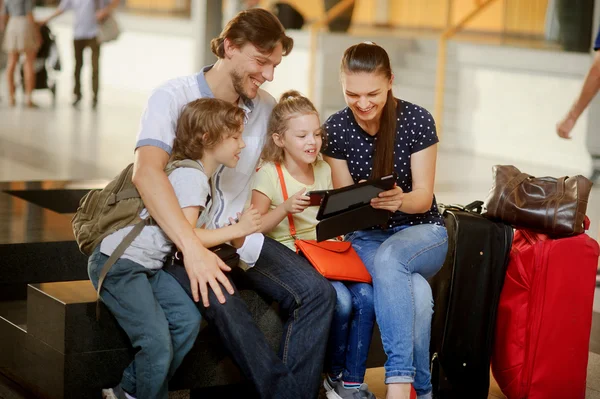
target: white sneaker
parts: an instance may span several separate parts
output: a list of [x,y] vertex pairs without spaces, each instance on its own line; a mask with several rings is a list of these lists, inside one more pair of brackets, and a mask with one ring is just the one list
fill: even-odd
[[[333,391],[339,380],[338,381],[334,381],[327,375],[323,383],[323,385],[327,393],[328,392]],[[341,378],[341,373],[340,376]]]
[[119,399],[112,388],[108,388],[110,389],[102,389],[102,399]]
[[103,389],[102,392],[102,398],[105,399],[131,399],[131,398],[135,399],[134,397],[128,394],[122,389],[120,385],[117,385],[117,386],[113,388]]

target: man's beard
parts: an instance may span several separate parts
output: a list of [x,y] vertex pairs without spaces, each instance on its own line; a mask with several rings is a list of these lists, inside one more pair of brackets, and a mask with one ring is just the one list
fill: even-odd
[[234,89],[244,103],[245,103],[251,100],[250,99],[246,92],[244,91],[243,80],[242,76],[236,71],[234,70],[232,71],[231,71],[230,75]]

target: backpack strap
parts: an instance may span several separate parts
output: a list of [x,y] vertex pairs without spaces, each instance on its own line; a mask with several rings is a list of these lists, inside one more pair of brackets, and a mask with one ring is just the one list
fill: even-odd
[[176,160],[169,162],[165,168],[165,174],[169,175],[177,168],[185,167],[186,168],[191,168],[199,170],[204,172],[204,168],[202,164],[198,161],[193,160],[189,159],[185,159],[183,160]]
[[145,226],[156,224],[150,215],[148,218],[142,220],[134,225],[133,229],[127,234],[118,246],[117,246],[101,269],[98,280],[97,295],[96,317],[99,319],[99,302],[101,289],[104,281],[109,271],[116,262],[141,232]]
[[[99,275],[97,293],[98,299],[96,309],[96,318],[99,319],[99,302],[101,289],[104,281],[109,271],[119,258],[123,255],[125,251],[131,244],[141,233],[144,227],[150,225],[157,225],[150,215],[148,218],[142,220],[134,225],[133,229],[128,233],[112,253],[102,268]],[[204,172],[204,168],[200,162],[188,159],[172,161],[168,163],[165,169],[165,174],[170,175],[176,168],[185,167],[196,169]],[[122,200],[133,198],[139,198],[140,195],[137,189],[133,188],[124,190],[110,197],[108,201],[108,205],[113,205]]]
[[126,189],[116,194],[113,194],[108,198],[107,205],[113,205],[123,200],[134,198],[140,198],[140,194],[136,188],[132,188],[130,189]]

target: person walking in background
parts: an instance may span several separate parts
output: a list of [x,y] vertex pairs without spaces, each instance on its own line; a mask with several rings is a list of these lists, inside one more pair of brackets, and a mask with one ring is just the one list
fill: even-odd
[[594,51],[596,51],[592,64],[589,69],[578,97],[565,116],[557,124],[557,134],[561,137],[567,139],[571,139],[571,133],[578,119],[593,99],[600,89],[600,54],[598,51],[600,48],[600,31],[599,31],[594,43]]
[[10,106],[16,105],[14,74],[20,55],[25,54],[24,74],[25,92],[25,102],[28,107],[37,107],[32,99],[32,92],[35,84],[34,63],[37,49],[41,43],[41,38],[39,29],[33,18],[33,0],[4,0],[1,18],[0,29],[5,28],[3,44],[3,49],[8,55],[7,74],[6,72],[9,92],[9,102]]
[[73,106],[77,106],[80,102],[82,97],[80,77],[83,64],[83,52],[86,47],[90,47],[92,54],[92,86],[93,94],[92,107],[96,108],[98,100],[99,84],[99,70],[100,44],[97,39],[99,24],[107,18],[119,4],[119,0],[61,0],[57,10],[41,23],[46,24],[51,20],[67,11],[72,9],[75,13],[73,30],[75,62],[74,77],[74,97]]

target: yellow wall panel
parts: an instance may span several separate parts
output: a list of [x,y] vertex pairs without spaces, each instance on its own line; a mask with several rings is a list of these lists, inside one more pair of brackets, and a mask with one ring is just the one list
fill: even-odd
[[[504,28],[504,6],[505,0],[496,0],[495,2],[489,5],[463,28],[469,30],[489,32],[502,32]],[[453,0],[452,13],[452,19],[453,23],[457,22],[475,9],[475,0]]]
[[353,12],[352,23],[362,25],[367,25],[372,24],[375,19],[375,0],[356,0],[355,7]]
[[[464,27],[465,30],[496,33],[502,33],[505,29],[509,33],[515,33],[537,35],[543,35],[544,31],[546,10],[549,0],[496,0]],[[433,29],[443,29],[447,24],[448,0],[389,0],[389,24],[401,27]],[[374,23],[376,0],[356,0],[352,23],[360,25],[369,25]],[[315,20],[321,18],[324,14],[323,0],[284,0],[299,10],[307,20]],[[476,0],[450,0],[452,4],[452,14],[450,19],[454,24],[475,9]],[[130,3],[142,3],[150,1],[163,4],[176,2],[174,0],[126,0]],[[266,6],[269,0],[262,0]]]
[[545,23],[546,12],[548,5],[548,0],[531,0],[527,1],[511,0],[506,0],[507,4],[506,9],[506,31],[510,33],[515,33],[529,35],[544,35]]
[[443,28],[446,22],[447,8],[447,0],[427,0],[417,2],[413,0],[395,0],[390,2],[390,22],[392,25],[399,26],[425,28]]

